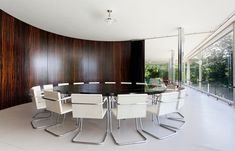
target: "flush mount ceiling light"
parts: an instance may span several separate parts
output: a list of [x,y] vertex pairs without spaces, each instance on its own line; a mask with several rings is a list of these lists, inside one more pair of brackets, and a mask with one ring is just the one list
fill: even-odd
[[111,24],[117,21],[115,20],[117,19],[112,18],[111,16],[112,10],[107,10],[108,16],[105,20],[105,22],[109,23],[107,24]]

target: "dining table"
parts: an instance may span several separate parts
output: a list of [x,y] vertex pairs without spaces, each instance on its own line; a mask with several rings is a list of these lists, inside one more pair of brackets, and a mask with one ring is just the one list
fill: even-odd
[[104,96],[116,96],[119,94],[126,94],[135,93],[139,94],[143,93],[147,94],[152,95],[158,94],[166,91],[166,87],[161,87],[154,85],[145,85],[127,84],[83,84],[79,85],[67,85],[54,87],[53,90],[61,93],[62,94],[70,95],[74,93],[94,94],[101,94]]

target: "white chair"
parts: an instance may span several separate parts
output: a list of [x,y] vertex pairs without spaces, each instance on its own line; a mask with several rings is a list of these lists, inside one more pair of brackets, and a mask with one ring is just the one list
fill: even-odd
[[58,86],[64,86],[69,85],[69,83],[58,83]]
[[71,94],[72,102],[73,117],[78,119],[79,118],[80,118],[79,129],[78,133],[73,137],[72,142],[76,143],[95,144],[102,144],[105,140],[107,135],[108,127],[108,121],[106,118],[106,131],[101,142],[95,142],[87,141],[77,140],[77,136],[82,132],[83,124],[83,120],[84,118],[93,119],[103,119],[107,111],[107,109],[105,109],[104,110],[103,105],[106,101],[106,99],[103,99],[102,95],[100,94]]
[[73,85],[80,85],[84,84],[84,82],[74,82]]
[[179,90],[179,94],[177,108],[177,113],[183,118],[185,117],[183,115],[179,113],[179,110],[184,106],[186,93],[186,89],[184,88]]
[[[120,120],[125,119],[135,119],[135,123],[136,129],[138,133],[141,137],[142,138],[141,140],[124,142],[118,142],[113,132],[112,131],[112,118],[110,118],[111,128],[111,134],[114,140],[117,145],[125,145],[132,144],[145,143],[147,139],[145,138],[139,130],[139,124],[142,125],[142,123],[141,118],[142,118],[146,117],[146,113],[147,101],[148,101],[147,96],[148,98],[147,94],[122,94],[117,96],[117,107],[113,109],[112,108],[112,112],[118,121],[118,128],[120,131],[121,123],[120,125]],[[139,118],[139,122],[138,120]]]
[[[58,128],[58,125],[62,125],[64,122],[66,113],[72,112],[72,106],[70,103],[66,103],[62,102],[65,101],[69,99],[71,99],[71,97],[68,97],[61,99],[61,94],[58,92],[45,90],[44,93],[44,97],[46,100],[46,104],[47,110],[58,114],[56,122],[56,124],[46,129],[46,131],[56,136],[63,136],[63,135],[76,129],[77,128],[70,129],[65,132],[66,133],[61,134],[53,131],[53,128]],[[60,115],[64,115],[63,117],[63,121],[60,123],[59,124]]]
[[116,82],[105,82],[105,84],[116,84]]
[[101,82],[88,82],[88,84],[99,84]]
[[133,83],[131,82],[122,82],[120,83],[126,85],[124,84],[128,85],[131,85]]
[[[36,126],[37,122],[41,121],[41,120],[49,118],[52,115],[50,114],[47,116],[41,116],[43,117],[39,116],[38,118],[38,115],[48,113],[48,111],[45,111],[46,107],[46,103],[45,102],[46,100],[42,98],[43,95],[41,93],[41,87],[39,86],[35,86],[31,88],[32,101],[33,101],[37,110],[37,113],[33,116],[33,120],[31,122],[32,127],[36,129],[41,128],[47,127],[46,125],[44,126]],[[41,110],[44,110],[42,113]]]
[[184,123],[179,127],[175,127],[173,128],[178,129],[182,127],[185,123],[184,117],[179,111],[184,105],[186,93],[186,89],[184,88],[182,88],[177,91],[179,91],[178,100],[176,108],[176,112],[175,113],[180,117],[168,117],[168,119],[180,122]]
[[147,83],[141,82],[136,82],[136,85],[147,85]]
[[43,90],[53,90],[53,84],[46,84],[48,85],[43,85]]
[[156,119],[158,123],[159,126],[164,128],[173,132],[174,133],[172,133],[168,135],[159,137],[154,134],[148,130],[142,127],[143,131],[154,137],[158,139],[163,139],[173,135],[176,134],[177,131],[173,129],[172,130],[173,126],[161,123],[159,117],[162,116],[172,113],[176,112],[176,108],[178,103],[178,98],[179,92],[177,91],[173,92],[161,93],[159,97],[158,96],[158,100],[149,106],[148,105],[147,111],[151,113],[156,115]]

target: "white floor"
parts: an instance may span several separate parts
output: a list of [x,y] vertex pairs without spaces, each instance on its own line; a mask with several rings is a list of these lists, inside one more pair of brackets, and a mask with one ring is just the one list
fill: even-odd
[[[107,138],[103,145],[89,145],[72,143],[71,140],[75,133],[70,133],[70,134],[60,138],[54,136],[42,130],[33,129],[30,124],[31,118],[34,112],[32,108],[33,104],[29,103],[0,111],[0,151],[50,151],[54,150],[59,151],[76,151],[80,150],[85,151],[125,150],[128,151],[133,150],[138,151],[145,150],[152,151],[150,150],[159,151],[235,151],[235,111],[234,107],[229,106],[213,98],[191,89],[187,89],[186,103],[181,112],[185,117],[186,123],[183,128],[174,136],[164,140],[158,140],[144,133],[148,140],[148,142],[144,144],[121,146],[115,145],[110,135]],[[92,135],[97,135],[96,131],[92,131]],[[103,121],[98,121],[96,122],[100,123]],[[124,133],[130,135],[126,132]]]

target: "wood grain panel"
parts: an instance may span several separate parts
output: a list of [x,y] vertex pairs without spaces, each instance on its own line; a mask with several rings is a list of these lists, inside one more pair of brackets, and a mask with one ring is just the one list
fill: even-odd
[[[2,58],[2,13],[3,13],[0,9],[0,89],[2,86],[2,73],[3,75],[2,70],[2,60],[1,62]],[[2,105],[3,106],[2,94],[0,91],[0,110]]]
[[[29,27],[28,49],[28,53],[29,57],[28,56],[29,62],[28,69],[29,69],[28,73],[29,77],[29,83],[28,87],[32,87],[34,85],[46,84],[47,82],[47,33],[45,32],[40,32],[40,30],[36,28],[32,27]],[[43,43],[43,45],[40,44]],[[37,42],[40,41],[42,42]]]
[[[1,62],[2,58],[2,12],[0,9],[0,89],[2,86],[2,76],[3,72],[2,71],[2,60]],[[3,99],[2,96],[2,91],[0,91],[0,110],[2,105],[3,100],[1,99]]]
[[9,107],[31,101],[29,97],[29,90],[32,86],[52,83],[52,84],[56,85],[61,82],[68,82],[71,84],[78,81],[85,81],[83,82],[96,81],[102,82],[109,81],[114,81],[118,82],[123,81],[130,81],[143,80],[144,74],[144,52],[143,41],[108,42],[92,41],[69,38],[41,30],[18,20],[4,12],[0,9],[0,30],[1,38],[0,42],[1,46],[0,57],[0,100],[0,109]]

